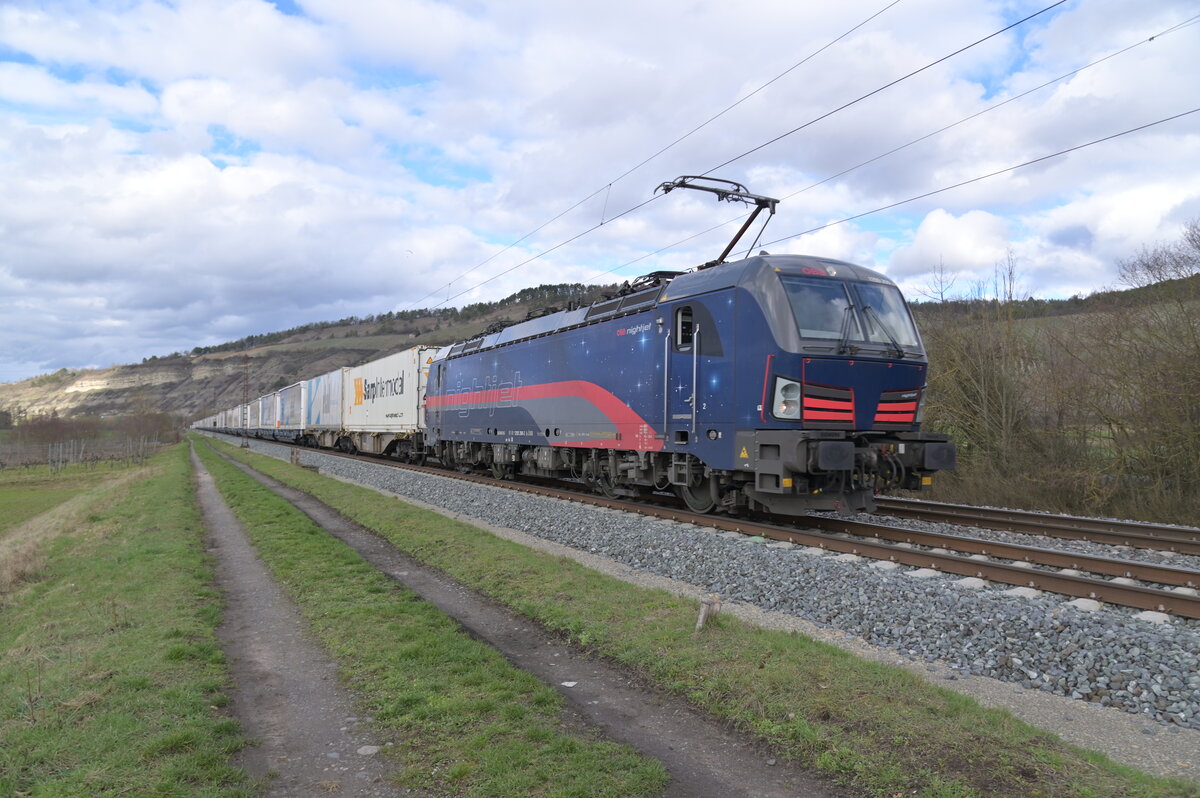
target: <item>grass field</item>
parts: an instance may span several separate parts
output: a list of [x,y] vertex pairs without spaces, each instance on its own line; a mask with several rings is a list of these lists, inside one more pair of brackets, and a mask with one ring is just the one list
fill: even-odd
[[[0,490],[13,505],[31,511],[78,489],[79,494],[48,514],[0,533],[0,544],[19,534],[25,541],[18,553],[37,548],[36,562],[0,594],[0,796],[250,796],[257,792],[228,760],[242,743],[237,724],[222,710],[227,679],[223,656],[213,636],[220,612],[191,487],[186,447],[176,446],[139,471],[109,473],[110,485],[95,470],[55,477],[54,488],[28,474],[0,473]],[[0,557],[12,557],[14,548],[2,547]]]
[[361,524],[382,534],[403,550],[611,661],[772,743],[781,753],[849,785],[856,794],[881,796],[912,795],[940,798],[979,796],[1200,796],[1197,784],[1152,778],[1093,753],[1077,750],[999,710],[985,709],[968,697],[932,686],[906,671],[856,658],[836,648],[796,635],[756,629],[723,614],[700,638],[692,637],[696,608],[664,592],[641,589],[585,569],[572,561],[551,557],[366,489],[325,478],[283,462],[220,444],[221,449],[293,486],[311,493]]
[[[186,447],[173,447],[139,471],[73,475],[84,481],[47,487],[31,476],[0,473],[0,495],[18,499],[13,506],[49,505],[59,491],[78,491],[49,512],[0,532],[0,543],[20,534],[41,549],[41,563],[0,593],[0,795],[58,796],[111,795],[252,796],[262,791],[229,761],[244,740],[226,708],[227,670],[214,634],[221,613],[192,488]],[[692,636],[696,607],[661,592],[637,588],[367,490],[325,478],[279,461],[222,445],[218,447],[318,496],[407,551],[603,657],[768,741],[782,754],[838,779],[856,795],[949,797],[984,796],[1197,796],[1197,785],[1150,778],[1064,744],[998,711],[929,685],[904,671],[864,661],[801,636],[758,630],[722,614],[698,639]],[[621,746],[559,725],[559,695],[517,670],[403,588],[383,577],[281,500],[215,457],[204,442],[197,447],[264,558],[301,610],[385,734],[391,736],[403,784],[437,795],[512,796],[635,796],[658,794],[665,778],[661,766]]]
[[52,474],[46,466],[0,471],[0,540],[7,530],[79,494],[109,478],[122,467],[109,464],[93,467],[69,467],[58,473]]

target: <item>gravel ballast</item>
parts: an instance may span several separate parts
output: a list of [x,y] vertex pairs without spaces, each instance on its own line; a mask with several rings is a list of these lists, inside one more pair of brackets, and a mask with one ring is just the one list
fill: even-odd
[[[918,580],[908,568],[889,570],[871,566],[872,561],[839,558],[810,549],[706,530],[695,526],[533,496],[304,450],[299,459],[326,474],[416,499],[427,504],[615,560],[632,568],[685,582],[726,599],[793,616],[846,633],[910,659],[946,668],[946,680],[976,675],[1014,683],[1022,687],[1136,713],[1144,722],[1144,734],[1200,731],[1200,623],[1178,619],[1159,624],[1134,618],[1136,611],[1107,605],[1092,613],[1067,605],[1068,598],[1045,593],[1029,599],[1005,594],[1008,586],[992,585],[971,589],[947,574]],[[254,440],[251,448],[285,459],[294,450]],[[1189,567],[1193,558],[1177,558],[1172,564]],[[1114,557],[1110,546],[1095,550]]]

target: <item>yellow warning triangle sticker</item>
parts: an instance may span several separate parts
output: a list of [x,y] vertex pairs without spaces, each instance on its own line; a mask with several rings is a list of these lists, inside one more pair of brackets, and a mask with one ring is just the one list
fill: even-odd
[[739,456],[740,459],[748,459],[749,457],[748,452],[746,447],[743,447]]

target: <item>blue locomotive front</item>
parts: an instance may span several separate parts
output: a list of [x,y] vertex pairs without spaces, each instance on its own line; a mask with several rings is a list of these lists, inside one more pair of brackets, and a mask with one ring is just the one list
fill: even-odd
[[426,399],[426,445],[442,462],[465,468],[489,468],[498,476],[513,474],[574,477],[611,496],[673,490],[694,510],[736,512],[748,507],[794,515],[812,509],[873,509],[873,495],[893,488],[925,488],[936,470],[954,468],[954,446],[944,436],[919,431],[928,359],[899,289],[884,276],[853,264],[811,257],[765,254],[686,273],[654,273],[621,295],[590,306],[546,315],[439,351],[431,364]]

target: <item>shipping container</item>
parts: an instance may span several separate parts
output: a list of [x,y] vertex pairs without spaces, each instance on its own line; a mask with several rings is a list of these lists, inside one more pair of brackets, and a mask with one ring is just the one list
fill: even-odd
[[260,398],[259,437],[272,437],[279,422],[279,395],[277,391]]
[[305,435],[303,442],[308,445],[319,446],[328,448],[336,446],[343,437],[343,395],[344,373],[349,369],[341,368],[306,381]]
[[337,431],[343,428],[342,408],[344,373],[349,369],[341,368],[329,373],[324,374],[307,381],[307,401],[305,427],[310,430],[332,430]]
[[342,408],[343,426],[355,448],[365,452],[386,453],[411,451],[420,444],[424,420],[424,393],[429,363],[437,349],[428,347],[417,347],[360,366],[347,369],[343,375]]
[[261,422],[262,418],[261,409],[262,404],[261,399],[254,399],[247,404],[246,423],[246,429],[251,435],[261,428]]
[[347,370],[343,389],[344,425],[347,429],[366,432],[409,432],[417,429],[422,421],[424,377],[428,370],[424,360],[436,350],[422,347],[408,350]]
[[303,429],[305,424],[307,397],[307,382],[298,382],[279,390],[279,409],[280,415],[278,429],[297,431]]

